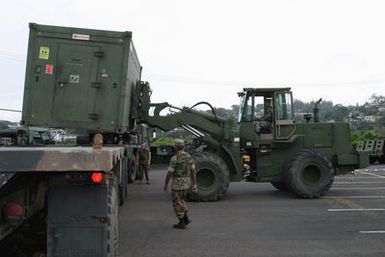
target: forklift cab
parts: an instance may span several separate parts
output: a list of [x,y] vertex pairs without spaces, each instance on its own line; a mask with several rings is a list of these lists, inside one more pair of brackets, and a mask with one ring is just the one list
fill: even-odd
[[242,93],[238,93],[240,101],[238,121],[241,151],[243,163],[247,165],[250,172],[245,176],[248,180],[257,181],[273,173],[273,164],[272,151],[274,142],[282,142],[289,141],[295,133],[295,125],[292,93],[290,88],[245,88]]
[[238,123],[240,130],[240,136],[245,138],[245,139],[253,142],[256,140],[287,140],[295,133],[295,126],[292,93],[290,88],[271,88],[267,89],[245,88],[242,93],[238,93],[240,100]]

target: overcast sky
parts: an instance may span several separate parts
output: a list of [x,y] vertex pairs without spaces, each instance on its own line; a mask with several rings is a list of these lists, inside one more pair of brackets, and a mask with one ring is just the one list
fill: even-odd
[[[385,96],[385,1],[299,0],[233,1],[219,0],[139,0],[107,1],[57,0],[43,1],[13,0],[12,4],[2,5],[0,20],[0,108],[21,109],[22,103],[29,22],[44,24],[133,32],[133,38],[143,70],[143,79],[149,81],[153,90],[153,102],[167,101],[177,106],[185,105],[190,106],[199,101],[207,101],[218,107],[228,107],[238,103],[237,94],[243,87],[289,86],[293,88],[295,98],[307,101],[315,100],[321,97],[336,104],[362,104],[374,93]],[[8,113],[0,112],[0,118],[11,118]]]

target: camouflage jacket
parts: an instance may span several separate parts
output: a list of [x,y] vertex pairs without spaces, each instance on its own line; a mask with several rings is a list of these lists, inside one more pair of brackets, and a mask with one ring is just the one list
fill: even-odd
[[192,158],[191,155],[183,151],[181,151],[172,157],[170,161],[170,165],[168,170],[172,175],[172,182],[171,186],[172,190],[185,190],[190,188],[191,180],[190,182],[191,173],[191,169],[195,168],[195,166]]
[[149,153],[150,154],[148,149],[146,148],[140,148],[138,152],[139,158],[139,165],[144,166],[148,166],[149,157]]

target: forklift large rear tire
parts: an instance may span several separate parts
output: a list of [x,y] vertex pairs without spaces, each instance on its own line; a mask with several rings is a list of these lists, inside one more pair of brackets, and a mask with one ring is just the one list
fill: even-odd
[[197,186],[199,191],[196,193],[189,191],[188,194],[188,199],[192,201],[200,201],[204,202],[211,201],[216,201],[222,197],[227,191],[229,186],[230,180],[229,170],[225,162],[221,158],[214,154],[209,152],[201,152],[195,154],[192,156],[194,160],[196,168],[197,176]]
[[272,186],[280,191],[285,192],[290,191],[290,189],[287,185],[285,181],[280,181],[278,182],[271,182]]
[[334,181],[335,172],[332,164],[329,159],[317,150],[307,149],[298,153],[288,165],[288,169],[285,175],[287,184],[294,194],[303,198],[318,198],[324,195],[331,187]]

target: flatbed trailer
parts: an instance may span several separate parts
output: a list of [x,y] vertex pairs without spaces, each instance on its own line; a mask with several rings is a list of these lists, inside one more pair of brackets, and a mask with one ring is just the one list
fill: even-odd
[[[124,146],[108,146],[101,149],[95,149],[91,147],[4,147],[0,148],[0,204],[4,209],[4,215],[0,217],[0,241],[9,236],[8,242],[21,239],[17,244],[27,256],[46,247],[47,256],[117,256],[118,248],[118,215],[119,203],[123,203],[127,194],[127,161],[126,150]],[[30,229],[35,223],[40,226],[36,234],[23,232],[25,228]],[[40,240],[41,245],[31,243],[29,247],[27,242],[35,242],[39,236],[46,239]]]
[[122,146],[110,146],[99,149],[95,149],[92,147],[74,146],[76,147],[4,147],[0,148],[0,172],[14,171],[15,172],[58,172],[79,171],[110,170],[115,166],[117,161],[121,160],[124,156],[125,148]]

